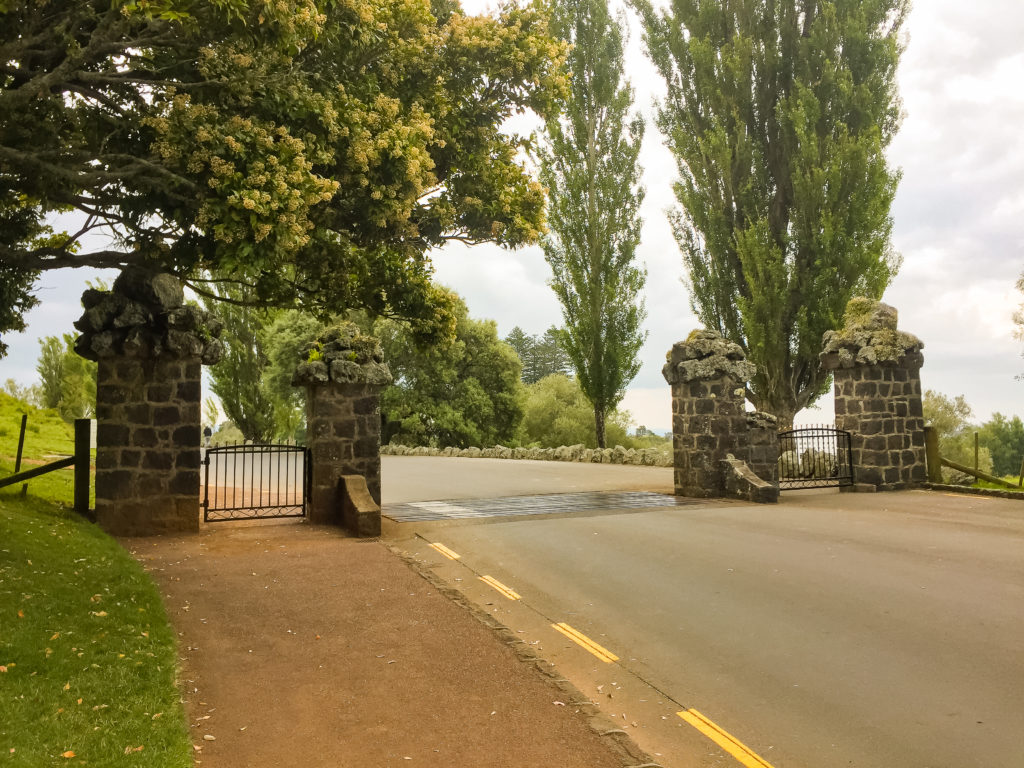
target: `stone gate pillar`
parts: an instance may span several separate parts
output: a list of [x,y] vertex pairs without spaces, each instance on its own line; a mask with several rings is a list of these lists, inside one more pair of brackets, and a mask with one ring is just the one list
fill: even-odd
[[866,298],[854,298],[847,306],[842,329],[825,333],[821,363],[834,377],[836,427],[852,432],[851,446],[856,485],[868,490],[894,490],[912,487],[926,480],[926,469],[920,369],[923,363],[923,342],[913,335],[897,330],[897,311],[892,307]]
[[[311,464],[311,493],[309,501],[309,516],[312,523],[341,523],[342,515],[339,483],[345,475],[361,475],[374,502],[379,506],[381,500],[379,395],[392,378],[376,339],[362,335],[353,324],[329,328],[304,354],[293,379],[293,384],[306,387],[307,438]],[[379,534],[379,509],[376,529]],[[362,533],[371,533],[362,526]]]
[[714,331],[696,330],[684,341],[675,344],[668,354],[663,375],[672,388],[674,475],[675,495],[705,498],[723,496],[725,473],[722,462],[730,454],[743,463],[748,459],[747,420],[745,409],[745,384],[755,372],[754,364],[748,362],[741,348]]
[[97,387],[96,512],[98,524],[115,535],[149,535],[167,532],[199,530],[201,365],[216,363],[224,349],[217,338],[221,324],[197,307],[184,305],[182,284],[171,276],[129,267],[117,278],[111,291],[86,290],[82,298],[85,313],[74,325],[82,333],[74,347],[81,356],[98,362]]

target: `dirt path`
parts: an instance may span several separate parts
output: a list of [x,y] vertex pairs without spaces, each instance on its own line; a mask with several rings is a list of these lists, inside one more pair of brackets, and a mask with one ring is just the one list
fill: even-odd
[[598,736],[567,695],[522,659],[464,608],[452,602],[379,542],[348,539],[333,530],[296,524],[214,527],[187,537],[125,541],[158,582],[179,638],[185,696],[198,763],[204,768],[358,766],[567,766],[615,768],[629,762],[612,738]]

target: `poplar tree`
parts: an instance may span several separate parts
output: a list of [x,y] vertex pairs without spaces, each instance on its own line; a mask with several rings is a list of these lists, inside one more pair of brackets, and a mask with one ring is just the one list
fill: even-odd
[[573,45],[568,58],[570,89],[562,115],[546,122],[547,145],[540,153],[542,182],[548,187],[550,234],[541,242],[554,275],[550,283],[561,303],[565,327],[560,337],[580,386],[593,407],[598,447],[605,447],[605,420],[623,398],[624,390],[639,370],[638,352],[647,334],[640,329],[646,314],[641,294],[647,273],[635,264],[635,250],[640,238],[639,207],[643,197],[637,160],[644,129],[642,118],[630,115],[633,99],[632,89],[623,76],[623,38],[620,23],[610,15],[606,0],[558,0],[552,17],[555,34]]
[[759,369],[746,394],[756,408],[774,413],[785,423],[827,391],[830,378],[817,361],[824,332],[839,327],[847,301],[858,294],[879,299],[899,268],[899,256],[892,250],[890,209],[900,174],[889,169],[884,153],[899,125],[900,107],[895,78],[902,47],[900,31],[908,10],[908,0],[676,0],[657,12],[649,0],[630,0],[642,17],[648,53],[668,86],[657,121],[676,159],[680,178],[674,189],[680,206],[671,220],[689,275],[692,307],[704,325],[737,342]]

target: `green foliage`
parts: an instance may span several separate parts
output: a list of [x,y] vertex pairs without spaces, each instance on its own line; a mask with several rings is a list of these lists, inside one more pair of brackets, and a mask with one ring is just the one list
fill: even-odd
[[562,346],[560,331],[553,326],[547,329],[541,337],[528,335],[516,325],[505,339],[505,343],[512,347],[520,359],[522,366],[521,380],[526,384],[532,384],[549,375],[556,373],[568,373],[571,369],[571,361]]
[[638,211],[644,195],[639,183],[640,169],[637,162],[645,124],[640,116],[630,117],[633,96],[631,87],[623,79],[623,50],[621,24],[610,16],[606,0],[555,0],[553,28],[559,37],[573,44],[567,63],[571,71],[570,89],[563,114],[546,121],[547,146],[540,152],[542,182],[548,187],[550,235],[541,242],[553,274],[551,285],[561,303],[565,327],[559,338],[571,362],[580,387],[592,405],[598,445],[605,447],[605,419],[622,399],[626,386],[639,371],[638,352],[647,334],[640,329],[646,314],[640,294],[647,274],[635,264],[635,251],[640,238],[641,222]]
[[522,416],[522,385],[520,381],[520,363],[513,350],[498,338],[494,322],[469,318],[465,303],[455,295],[453,299],[457,319],[455,337],[451,342],[418,347],[407,325],[391,320],[378,320],[371,331],[380,339],[385,359],[394,377],[394,383],[383,392],[381,400],[382,443],[392,442],[414,446],[458,447],[508,445],[514,441]]
[[217,298],[202,296],[201,300],[207,310],[216,315],[223,325],[220,338],[226,349],[220,361],[208,369],[211,381],[211,388],[220,401],[226,415],[241,431],[245,439],[261,442],[267,442],[274,434],[274,414],[272,401],[263,375],[268,362],[264,339],[264,329],[273,319],[274,311],[256,308],[247,304],[252,292],[247,286],[222,284],[215,292]]
[[74,350],[75,336],[63,333],[62,337],[48,336],[39,340],[41,349],[36,369],[40,377],[39,398],[43,407],[57,410],[66,421],[72,421],[77,418],[90,418],[95,414],[97,363],[81,357]]
[[292,310],[280,313],[263,334],[268,364],[263,376],[267,393],[273,403],[275,436],[280,439],[301,440],[305,434],[305,394],[303,388],[292,386],[291,382],[298,362],[300,350],[311,347],[308,360],[322,359],[322,354],[312,346],[324,326],[311,315]]
[[[555,447],[581,444],[589,448],[598,447],[592,407],[576,380],[561,374],[552,374],[528,386],[526,390],[521,429],[521,442],[540,447]],[[628,435],[630,419],[628,412],[614,411],[607,415],[606,436],[608,446],[621,445],[626,448],[639,447]]]
[[[14,473],[22,414],[28,417],[22,455],[22,470],[52,462],[55,456],[73,455],[74,451],[74,427],[55,410],[41,408],[0,391],[0,476],[6,476]],[[71,506],[73,500],[74,478],[72,468],[64,468],[27,481],[28,493],[33,496]],[[0,489],[0,496],[21,494],[22,484]]]
[[671,220],[689,275],[692,304],[702,323],[739,344],[758,369],[747,396],[759,410],[774,413],[785,423],[828,390],[829,377],[818,361],[824,331],[838,328],[847,302],[855,295],[879,298],[899,267],[899,257],[891,250],[891,205],[900,175],[887,167],[885,152],[897,129],[901,111],[894,77],[902,48],[900,35],[909,0],[738,1],[674,2],[669,10],[657,11],[650,0],[630,0],[642,16],[647,50],[669,89],[657,119],[677,162],[680,180],[674,188],[680,207]]
[[[944,458],[974,468],[975,460],[974,446],[976,427],[972,422],[973,411],[962,394],[952,398],[928,389],[923,396],[923,409],[926,424],[934,427],[938,434],[940,455]],[[979,451],[978,468],[988,473],[993,472],[993,460],[988,448],[982,446]],[[943,469],[944,476],[952,476],[950,469]],[[973,482],[973,477],[967,482]]]
[[[423,337],[449,337],[456,321],[446,293],[432,286],[428,250],[451,239],[513,246],[536,241],[543,227],[543,191],[525,170],[520,152],[530,140],[500,128],[509,116],[530,109],[549,115],[565,83],[559,68],[565,48],[549,37],[541,5],[506,5],[497,16],[465,16],[457,2],[378,0],[370,2],[168,0],[122,3],[37,3],[30,0],[6,0],[0,33],[4,64],[0,86],[0,332],[20,327],[39,270],[82,265],[116,267],[145,261],[192,280],[203,291],[202,273],[251,286],[254,304],[304,308],[324,315],[359,308],[409,319]],[[73,233],[51,232],[45,224],[58,212],[79,214],[80,229]]]
[[215,428],[220,420],[220,411],[215,398],[207,396],[203,401],[202,406],[202,423],[204,427]]
[[131,556],[99,528],[45,501],[0,496],[0,605],[5,613],[0,638],[0,666],[4,691],[0,733],[6,763],[14,766],[46,766],[79,762],[113,767],[145,765],[157,768],[185,768],[192,765],[193,752],[176,681],[175,638],[154,585]]
[[224,421],[218,427],[211,438],[211,447],[240,444],[244,442],[245,439],[241,431],[230,421]]
[[41,405],[41,387],[37,384],[25,386],[19,384],[12,378],[8,378],[0,388],[0,390],[17,400],[36,406]]
[[990,420],[981,425],[979,432],[979,444],[988,451],[992,460],[993,473],[1000,476],[1018,476],[1024,456],[1024,423],[1017,415],[1011,419],[996,411]]

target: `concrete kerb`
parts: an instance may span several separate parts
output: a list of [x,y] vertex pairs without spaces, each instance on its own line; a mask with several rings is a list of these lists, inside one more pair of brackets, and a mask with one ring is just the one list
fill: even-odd
[[926,482],[916,486],[921,489],[945,492],[959,493],[967,495],[975,495],[1024,501],[1024,489],[1021,491],[1016,491],[982,488],[949,484],[934,483]]
[[532,667],[561,693],[567,705],[572,706],[582,715],[591,729],[606,741],[623,768],[662,768],[661,764],[656,762],[633,741],[629,734],[610,719],[572,683],[557,674],[552,665],[540,656],[511,630],[491,615],[473,603],[458,590],[452,587],[425,565],[395,546],[385,543],[388,549],[444,596],[464,609],[478,621],[493,632],[498,639],[512,649],[520,661]]

